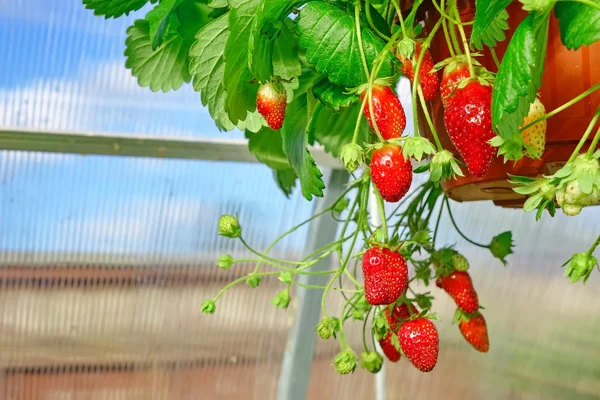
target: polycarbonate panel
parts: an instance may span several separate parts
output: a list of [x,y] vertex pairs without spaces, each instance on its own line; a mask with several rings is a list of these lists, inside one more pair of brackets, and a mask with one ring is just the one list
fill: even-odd
[[154,93],[147,88],[140,88],[125,65],[124,51],[127,27],[136,19],[143,18],[149,7],[123,17],[108,20],[95,16],[78,1],[48,0],[0,0],[0,53],[3,57],[0,72],[0,126],[39,129],[78,131],[133,133],[146,133],[156,135],[230,138],[242,136],[239,131],[218,132],[206,109],[201,104],[199,94],[194,92],[190,85],[185,85],[176,92]]
[[[0,153],[0,268],[0,398],[13,399],[188,399],[229,399],[254,393],[250,398],[265,399],[274,397],[291,314],[274,308],[269,301],[282,284],[275,279],[266,280],[255,290],[243,283],[225,294],[217,303],[218,313],[209,317],[200,312],[202,301],[215,295],[226,284],[255,267],[247,262],[224,271],[216,266],[216,257],[225,253],[247,258],[251,256],[237,241],[217,236],[217,221],[221,214],[238,212],[246,241],[258,249],[264,249],[277,235],[310,216],[313,204],[304,200],[297,192],[287,200],[278,190],[267,167],[256,164],[49,154],[5,151]],[[305,251],[307,226],[280,242],[273,250],[273,256],[292,258]]]

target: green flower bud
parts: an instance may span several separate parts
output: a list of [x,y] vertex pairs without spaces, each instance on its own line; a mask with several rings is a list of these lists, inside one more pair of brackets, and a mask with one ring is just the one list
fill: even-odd
[[239,224],[238,218],[234,216],[225,214],[219,220],[218,227],[219,235],[231,238],[236,238],[241,236],[241,228]]
[[336,371],[340,374],[348,374],[354,372],[356,368],[356,357],[353,351],[349,348],[341,352],[336,355],[333,361],[333,365],[335,366]]
[[226,254],[219,257],[217,264],[219,267],[225,270],[231,267],[234,261],[230,254]]
[[566,266],[564,276],[569,278],[572,283],[577,282],[583,278],[585,283],[589,277],[592,271],[598,264],[597,259],[593,256],[587,253],[576,253],[562,266]]
[[363,153],[362,149],[358,144],[354,143],[349,143],[342,148],[340,152],[340,157],[344,166],[348,172],[352,173],[362,164],[363,160]]
[[367,352],[366,351],[361,354],[361,361],[362,367],[373,373],[376,373],[380,371],[383,364],[383,357],[378,353],[374,351]]
[[261,281],[261,277],[255,274],[250,274],[246,280],[246,282],[250,287],[255,288],[259,285]]
[[276,294],[271,301],[271,305],[272,304],[276,306],[276,308],[283,309],[287,309],[291,300],[290,294],[288,289],[284,289]]
[[204,301],[201,307],[202,312],[206,314],[214,314],[216,310],[216,306],[214,301],[212,300],[208,300]]
[[319,323],[316,328],[318,334],[322,339],[326,340],[335,335],[337,328],[335,320],[331,318],[323,318]]

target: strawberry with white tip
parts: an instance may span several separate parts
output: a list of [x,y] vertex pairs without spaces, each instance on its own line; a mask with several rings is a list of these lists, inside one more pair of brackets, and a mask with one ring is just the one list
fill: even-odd
[[287,96],[285,90],[282,88],[280,83],[268,83],[261,85],[257,93],[257,99],[256,103],[258,112],[264,117],[269,127],[274,130],[279,130],[283,125],[287,103]]

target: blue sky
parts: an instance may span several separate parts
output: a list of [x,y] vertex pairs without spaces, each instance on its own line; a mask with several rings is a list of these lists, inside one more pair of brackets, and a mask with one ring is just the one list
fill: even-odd
[[[238,212],[257,245],[263,245],[278,232],[307,217],[313,206],[296,195],[287,201],[276,187],[270,171],[263,165],[169,160],[160,160],[15,152],[0,152],[1,199],[0,250],[38,252],[79,252],[139,254],[156,259],[178,255],[220,252],[219,248],[230,246],[214,236],[219,214]],[[127,26],[145,14],[144,9],[130,16],[106,21],[87,10],[77,1],[49,0],[25,0],[19,2],[0,0],[0,54],[4,55],[0,73],[0,125],[6,127],[110,133],[231,138],[243,137],[241,132],[219,132],[191,86],[166,94],[139,87],[124,65],[123,52]],[[302,243],[306,233],[303,229],[294,238]],[[293,242],[287,240],[281,248],[290,247]]]

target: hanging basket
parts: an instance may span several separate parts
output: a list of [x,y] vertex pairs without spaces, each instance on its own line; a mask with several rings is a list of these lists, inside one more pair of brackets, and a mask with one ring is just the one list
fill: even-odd
[[[527,197],[515,193],[507,180],[507,174],[534,176],[553,173],[565,164],[592,118],[596,107],[600,102],[600,92],[596,92],[547,120],[546,149],[539,161],[524,158],[515,163],[511,161],[504,163],[502,157],[494,159],[487,174],[482,178],[473,177],[465,170],[465,176],[454,180],[446,180],[442,185],[447,195],[454,200],[465,201],[492,200],[497,205],[508,207],[521,207]],[[546,110],[553,110],[578,95],[600,81],[600,42],[588,47],[582,47],[577,51],[568,50],[561,42],[557,18],[552,14],[550,21],[548,46],[542,85],[539,93]],[[520,3],[515,2],[508,7],[510,28],[507,33],[507,39],[496,46],[496,53],[501,60],[514,31],[527,14],[521,7]],[[447,135],[444,124],[442,103],[439,97],[430,103],[436,129],[444,147],[458,154]],[[450,56],[443,34],[439,32],[432,42],[430,50],[435,60],[442,60]],[[475,1],[458,1],[462,21],[473,21],[475,14]],[[498,71],[490,52],[486,49],[477,60],[491,71]],[[423,17],[426,29],[432,27],[438,17],[437,11],[430,9]],[[427,136],[432,137],[427,124],[421,115],[421,125]],[[469,36],[471,26],[465,27]]]

